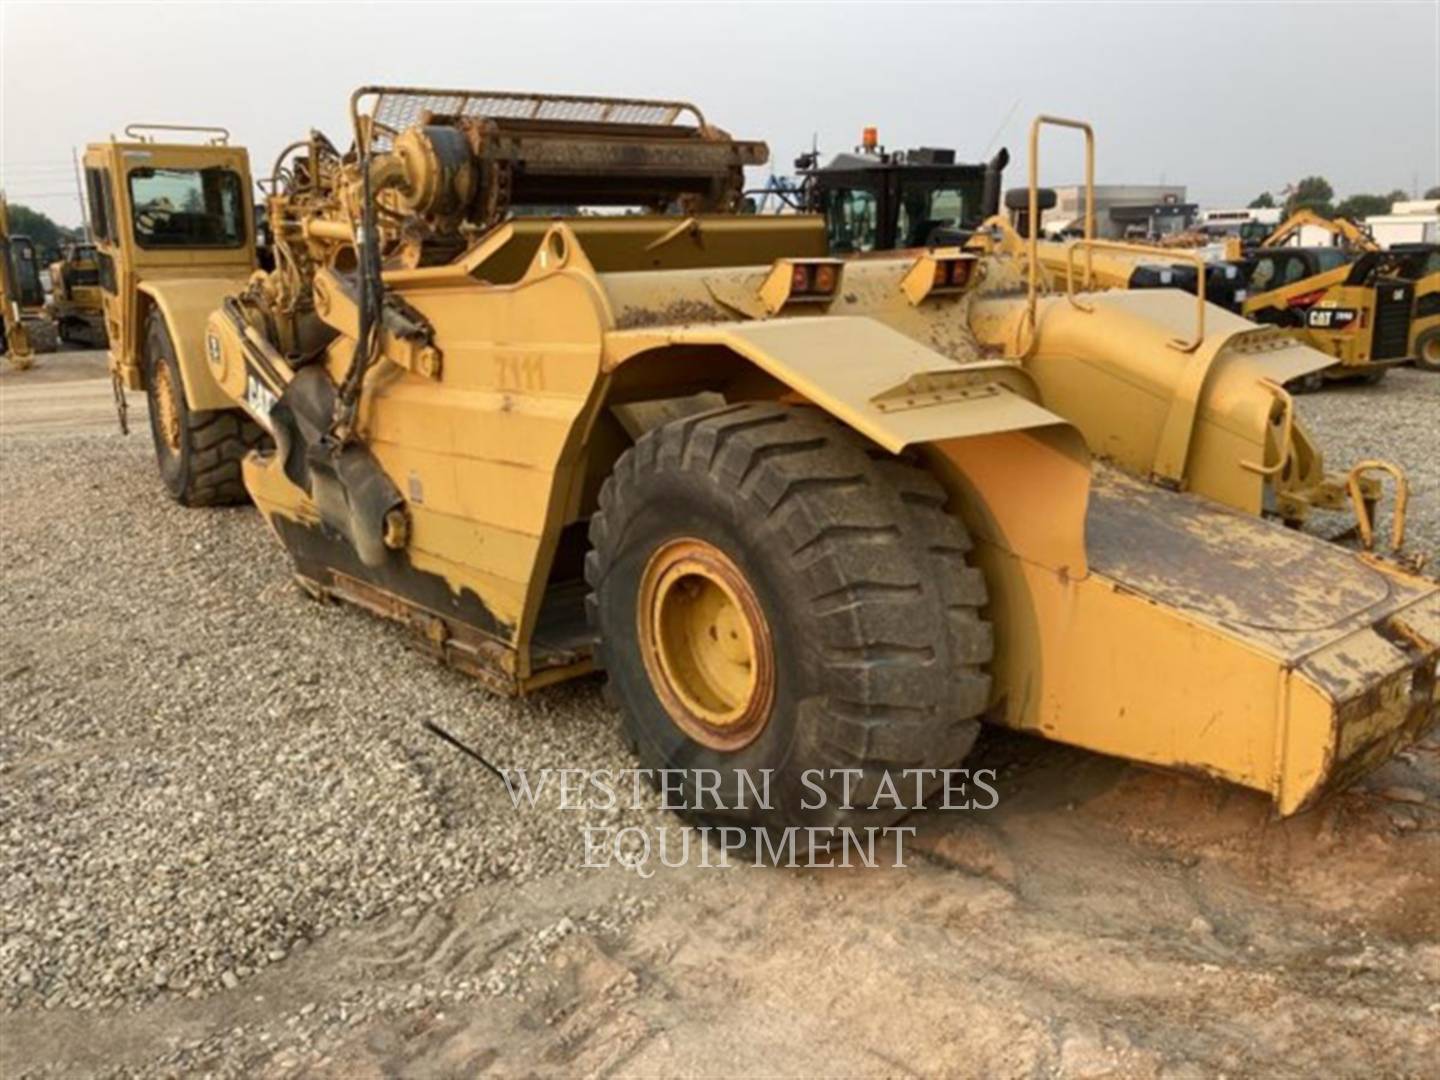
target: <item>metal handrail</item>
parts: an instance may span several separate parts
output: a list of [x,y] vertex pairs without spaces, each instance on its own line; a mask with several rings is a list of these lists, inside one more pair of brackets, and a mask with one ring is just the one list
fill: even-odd
[[[1167,250],[1163,260],[1156,256],[1157,249],[1150,245],[1087,238],[1074,241],[1066,248],[1066,295],[1072,305],[1083,311],[1094,310],[1074,298],[1074,254],[1080,248],[1088,252],[1099,249],[1145,255],[1163,262],[1185,261],[1194,264],[1197,270],[1196,309],[1196,330],[1193,339],[1174,338],[1167,344],[1183,352],[1193,352],[1205,338],[1206,272],[1207,263],[1201,255],[1191,252]],[[1087,265],[1087,286],[1091,271]]]
[[1396,554],[1403,548],[1409,492],[1407,479],[1403,471],[1397,465],[1386,461],[1373,459],[1360,462],[1350,469],[1347,478],[1347,487],[1356,517],[1358,529],[1363,548],[1368,551],[1374,548],[1374,530],[1369,510],[1366,506],[1360,480],[1366,472],[1378,470],[1389,473],[1395,481],[1396,494],[1392,525],[1391,548]]
[[1095,217],[1094,172],[1094,134],[1091,125],[1083,121],[1041,114],[1032,121],[1029,138],[1028,183],[1028,278],[1026,320],[1033,343],[1037,317],[1038,293],[1039,238],[1038,180],[1039,174],[1039,135],[1041,127],[1047,125],[1080,130],[1085,134],[1085,224],[1084,239],[1093,240]]
[[228,145],[230,134],[227,128],[216,126],[170,124],[162,123],[135,123],[126,125],[124,132],[129,138],[142,142],[154,142],[153,137],[147,137],[141,132],[150,131],[166,131],[208,133],[213,137],[208,141],[212,145]]
[[1271,476],[1279,474],[1289,462],[1292,447],[1294,415],[1294,405],[1293,398],[1280,384],[1268,379],[1258,379],[1260,386],[1270,392],[1282,405],[1282,418],[1279,461],[1269,467],[1260,463],[1241,460],[1240,466],[1246,470],[1265,476]]

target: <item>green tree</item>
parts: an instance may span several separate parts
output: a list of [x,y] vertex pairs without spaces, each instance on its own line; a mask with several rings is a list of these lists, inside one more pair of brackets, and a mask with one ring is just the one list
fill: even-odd
[[1271,208],[1275,207],[1276,203],[1274,197],[1269,191],[1265,191],[1252,200],[1248,205],[1249,209]]
[[1428,200],[1431,199],[1440,199],[1440,186],[1430,188],[1424,193],[1423,198]]
[[8,207],[8,218],[10,231],[14,234],[28,236],[40,251],[47,254],[57,252],[64,242],[71,238],[71,231],[59,225],[42,212],[34,210],[22,204],[12,202]]
[[1291,190],[1285,204],[1287,216],[1301,209],[1308,209],[1323,216],[1332,216],[1334,211],[1333,205],[1334,191],[1332,186],[1325,178],[1318,176],[1310,176],[1300,180]]
[[1393,200],[1390,195],[1354,194],[1341,201],[1335,208],[1336,214],[1357,221],[1369,216],[1389,213]]

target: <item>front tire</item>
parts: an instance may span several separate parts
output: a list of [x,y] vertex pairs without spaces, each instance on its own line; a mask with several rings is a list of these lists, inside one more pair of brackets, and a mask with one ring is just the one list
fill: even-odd
[[[916,770],[952,767],[969,752],[990,693],[991,627],[978,614],[987,600],[984,579],[965,559],[971,542],[935,480],[920,467],[891,456],[813,409],[763,403],[732,406],[653,428],[619,459],[592,518],[586,570],[599,665],[608,673],[607,691],[645,768],[684,770],[683,809],[695,816],[760,827],[885,825],[904,816],[917,803]],[[769,806],[735,805],[741,769],[755,782],[772,769]],[[725,806],[704,798],[692,782],[700,769],[716,770]],[[905,805],[877,796],[888,772]],[[853,771],[848,805],[842,801],[845,768]],[[937,789],[939,779],[919,783],[921,797]]]
[[263,444],[264,430],[238,410],[191,410],[187,403],[175,349],[163,316],[156,308],[147,318],[145,353],[147,398],[158,469],[167,492],[179,504],[192,507],[240,504],[249,501],[241,476],[241,462],[247,453]]

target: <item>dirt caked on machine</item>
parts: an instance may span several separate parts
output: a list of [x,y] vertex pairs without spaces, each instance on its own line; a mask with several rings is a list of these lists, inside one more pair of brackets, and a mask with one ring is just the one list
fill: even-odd
[[[735,811],[761,825],[837,823],[840,809],[804,810],[802,770],[860,770],[859,791],[874,790],[884,769],[956,766],[985,720],[1127,758],[1202,772],[1264,792],[1287,814],[1380,762],[1437,718],[1440,587],[1398,559],[1326,542],[1269,520],[1352,504],[1367,549],[1375,534],[1376,462],[1329,478],[1282,385],[1332,359],[1178,291],[1044,292],[1033,253],[1027,258],[936,248],[847,260],[831,254],[822,217],[738,215],[744,168],[766,160],[764,144],[731,139],[688,103],[367,86],[351,98],[355,145],[344,153],[316,132],[287,149],[270,173],[266,211],[274,269],[256,269],[246,166],[237,149],[128,143],[96,144],[85,157],[107,206],[112,365],[123,384],[148,390],[162,476],[180,501],[216,501],[240,480],[314,596],[347,601],[407,626],[424,649],[503,693],[525,693],[602,668],[644,766],[776,770],[772,809]],[[178,265],[195,259],[163,279],[143,266],[161,250]],[[1399,480],[1394,546],[1403,542],[1403,476]]]

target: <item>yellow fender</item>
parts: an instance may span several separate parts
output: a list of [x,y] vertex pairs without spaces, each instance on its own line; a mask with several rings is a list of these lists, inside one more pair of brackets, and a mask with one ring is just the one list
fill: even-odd
[[158,308],[165,320],[176,354],[187,404],[191,410],[213,410],[239,407],[217,381],[206,359],[205,340],[208,317],[220,304],[224,296],[239,291],[247,279],[203,277],[140,283],[137,290]]
[[[1000,361],[961,365],[877,320],[862,316],[827,316],[612,331],[605,335],[605,370],[612,374],[634,360],[664,363],[667,354],[692,365],[695,347],[719,347],[735,354],[893,454],[915,447],[927,456],[938,479],[950,489],[973,534],[1025,560],[1074,578],[1087,573],[1084,526],[1090,479],[1089,454],[1081,435],[1068,421],[1037,404],[1038,393],[1029,375],[1016,364]],[[1037,485],[1023,478],[1034,477],[1042,469],[1047,483]]]

